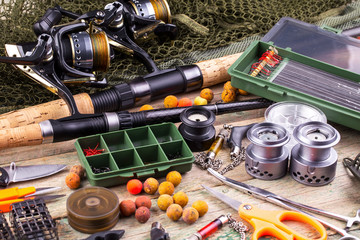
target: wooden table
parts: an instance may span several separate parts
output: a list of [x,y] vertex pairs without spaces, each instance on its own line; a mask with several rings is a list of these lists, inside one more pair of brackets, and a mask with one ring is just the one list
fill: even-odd
[[[342,163],[344,157],[354,158],[360,150],[360,132],[336,124],[332,124],[341,134],[341,142],[334,147],[339,155],[335,181],[323,187],[311,187],[300,184],[294,180],[288,175],[278,180],[270,181],[265,181],[252,178],[246,173],[243,163],[233,170],[224,175],[228,177],[255,186],[263,188],[286,198],[322,209],[352,217],[360,207],[360,182],[347,172]],[[158,195],[147,195],[152,198],[151,217],[147,223],[142,224],[137,221],[134,216],[127,218],[121,218],[118,223],[113,229],[125,229],[125,236],[121,239],[150,239],[151,222],[159,221],[169,233],[172,239],[183,239],[189,236],[222,214],[230,213],[238,220],[240,219],[235,210],[232,209],[206,192],[199,184],[204,183],[226,194],[231,197],[235,197],[243,202],[251,203],[265,209],[282,209],[274,205],[244,194],[226,186],[206,172],[193,165],[192,170],[183,175],[183,179],[180,185],[176,187],[175,191],[184,191],[189,197],[189,206],[196,200],[205,200],[209,206],[209,210],[207,214],[199,219],[196,223],[189,225],[181,220],[174,222],[169,219],[163,211],[159,210],[156,203]],[[73,192],[65,184],[65,178],[71,166],[79,163],[73,140],[67,142],[28,147],[0,150],[0,166],[6,166],[14,160],[19,165],[44,164],[67,164],[68,168],[60,173],[47,178],[11,185],[11,187],[25,187],[29,186],[42,187],[50,187],[59,186],[63,189],[57,193],[68,195],[47,205],[52,216],[57,221],[60,239],[83,239],[90,235],[77,232],[69,226],[66,216],[66,198]],[[218,133],[224,123],[239,126],[264,121],[264,109],[217,116],[215,125]],[[239,235],[227,226],[225,226],[208,239],[239,239]],[[136,196],[130,195],[126,190],[125,185],[109,188],[116,192],[120,200],[129,199],[135,200]],[[224,147],[218,156],[226,165],[230,163],[229,148]],[[221,98],[222,84],[212,88],[215,94],[214,102]],[[345,223],[333,219],[323,218],[327,221],[341,228],[345,227]],[[329,239],[333,240],[340,239],[339,235],[328,229]],[[360,237],[359,225],[352,228],[351,234]],[[182,94],[177,97],[189,96],[192,100],[200,93],[197,91],[190,94]],[[162,99],[151,104],[156,108],[162,107]],[[257,97],[255,96],[240,96],[238,100]],[[251,239],[252,227],[246,235],[247,239]],[[85,179],[82,183],[82,188],[90,185]],[[250,142],[244,139],[243,146],[247,146]],[[163,177],[159,182],[165,181]],[[136,112],[138,108],[131,110]]]

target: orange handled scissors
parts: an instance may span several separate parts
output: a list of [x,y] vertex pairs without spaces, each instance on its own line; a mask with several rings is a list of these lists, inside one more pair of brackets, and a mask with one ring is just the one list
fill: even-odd
[[318,218],[304,211],[305,210],[319,214],[325,216],[344,221],[347,221],[347,229],[349,229],[354,222],[360,222],[360,218],[358,216],[360,213],[358,213],[356,217],[352,218],[329,212],[309,206],[302,204],[280,196],[266,190],[240,182],[234,180],[223,176],[211,168],[207,168],[208,172],[225,184],[229,186],[261,199],[275,204],[282,207],[298,212],[308,215],[320,222],[324,225],[332,229],[338,233],[343,236],[338,240],[360,240],[360,238],[348,233],[347,230],[342,229],[320,218]]
[[309,216],[305,214],[297,212],[291,211],[272,211],[260,209],[250,204],[242,203],[223,194],[215,190],[204,185],[201,186],[213,195],[233,208],[238,211],[240,217],[250,223],[253,227],[254,231],[252,239],[256,240],[263,236],[273,236],[281,240],[308,240],[310,239],[294,230],[282,222],[287,220],[305,223],[312,226],[320,233],[321,237],[316,239],[323,240],[327,239],[327,235],[326,231],[324,227],[321,223]]
[[[36,189],[35,187],[29,187],[23,188],[13,187],[15,188],[3,189],[5,190],[0,190],[0,210],[3,212],[9,212],[11,209],[11,204],[18,202],[24,201],[28,199],[33,199],[37,197],[37,195],[39,195],[58,190],[61,187],[40,188]],[[42,196],[42,197],[45,201],[57,198],[66,195],[50,195],[46,196]]]

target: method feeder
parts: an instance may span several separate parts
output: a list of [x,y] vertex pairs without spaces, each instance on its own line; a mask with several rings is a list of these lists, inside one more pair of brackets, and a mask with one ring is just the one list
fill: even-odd
[[[77,118],[71,117],[58,120],[47,120],[39,123],[11,129],[0,130],[0,148],[6,148],[22,146],[37,145],[44,143],[59,142],[90,135],[113,131],[164,122],[180,122],[180,115],[187,107],[181,108],[163,109],[144,111],[131,113],[126,111],[106,113],[93,115],[81,115]],[[238,102],[209,105],[203,107],[213,112],[217,115],[234,112],[265,108],[271,105],[271,101],[262,98]]]

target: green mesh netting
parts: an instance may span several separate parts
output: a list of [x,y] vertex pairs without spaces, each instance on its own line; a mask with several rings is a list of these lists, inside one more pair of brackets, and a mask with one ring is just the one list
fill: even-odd
[[[325,24],[342,29],[348,28],[359,24],[359,1],[346,6],[351,0],[314,0],[294,1],[272,0],[168,0],[173,17],[173,23],[177,25],[180,33],[177,39],[160,45],[154,40],[141,43],[142,48],[147,51],[161,68],[167,68],[172,66],[193,63],[198,61],[222,56],[244,50],[249,43],[265,34],[281,17],[288,16],[310,23]],[[32,25],[45,13],[46,9],[57,4],[68,10],[79,13],[83,13],[95,9],[102,9],[108,3],[114,1],[82,0],[73,1],[15,0],[0,0],[0,24],[2,32],[0,39],[0,54],[4,56],[4,44],[31,41],[36,41],[36,37],[32,30]],[[0,63],[0,113],[57,99],[54,95],[18,72],[8,65]],[[118,84],[124,81],[128,81],[139,75],[147,73],[139,62],[118,53],[112,64],[110,69],[105,75],[110,81],[110,85]],[[97,90],[81,87],[71,87],[73,94],[81,92],[92,92]]]

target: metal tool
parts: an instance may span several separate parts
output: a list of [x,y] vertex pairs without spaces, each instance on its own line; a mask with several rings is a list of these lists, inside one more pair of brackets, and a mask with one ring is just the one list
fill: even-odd
[[15,203],[22,202],[31,199],[36,199],[40,198],[44,200],[44,201],[48,201],[61,197],[66,196],[64,195],[55,195],[39,196],[41,195],[58,190],[61,187],[40,188],[37,189],[34,187],[19,188],[15,187],[16,188],[12,188],[1,190],[0,191],[0,210],[3,212],[8,212],[12,209],[11,205]]
[[311,186],[320,186],[328,184],[335,178],[338,154],[333,147],[340,141],[340,135],[338,131],[328,124],[315,121],[311,122],[303,123],[294,129],[293,137],[299,143],[293,147],[291,154],[290,167],[289,171],[293,179],[303,184]]
[[243,126],[234,126],[226,124],[224,124],[223,128],[231,130],[230,136],[227,140],[227,142],[230,148],[230,155],[231,159],[233,159],[239,156],[241,151],[241,143],[243,139],[246,135],[248,130],[253,126],[256,124],[251,124]]
[[247,131],[247,137],[251,143],[246,149],[245,166],[246,172],[253,177],[264,180],[272,180],[280,178],[286,175],[288,168],[288,161],[289,153],[285,145],[290,139],[288,132],[285,128],[277,124],[268,122],[264,122],[255,125]]
[[305,214],[297,212],[291,211],[271,211],[267,210],[259,209],[254,206],[250,204],[240,202],[227,196],[208,187],[204,185],[201,186],[216,197],[230,206],[238,212],[241,218],[242,218],[248,222],[253,226],[254,230],[252,239],[256,240],[263,236],[273,236],[283,240],[304,239],[310,239],[299,233],[295,231],[281,221],[287,220],[305,223],[309,224],[313,227],[319,232],[321,237],[317,239],[327,239],[327,234],[325,228],[319,222]]
[[[296,211],[304,213],[300,208],[325,216],[347,222],[346,231],[321,219],[316,217],[312,216],[314,218],[320,222],[324,225],[327,226],[343,236],[341,240],[349,239],[356,240],[360,240],[360,239],[346,232],[354,223],[360,223],[360,208],[357,212],[357,215],[353,218],[334,213],[329,212],[299,203],[282,197],[263,189],[242,183],[226,177],[222,176],[212,169],[208,169],[208,172],[221,181],[225,184],[258,198],[275,204],[282,207]],[[311,214],[305,213],[309,215]]]
[[153,222],[151,226],[151,233],[150,231],[151,240],[170,240],[170,236],[169,235],[159,222]]
[[15,162],[12,162],[9,167],[0,167],[0,187],[5,187],[9,184],[13,182],[19,182],[31,180],[44,177],[49,176],[58,172],[62,170],[67,166],[62,164],[46,165],[40,165],[20,166],[16,166]]
[[360,164],[360,152],[355,158],[355,159],[348,158],[344,158],[343,160],[343,164],[346,168],[350,170],[353,175],[360,180],[360,170],[359,172]]

